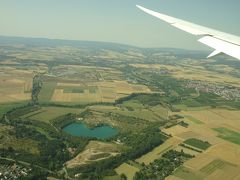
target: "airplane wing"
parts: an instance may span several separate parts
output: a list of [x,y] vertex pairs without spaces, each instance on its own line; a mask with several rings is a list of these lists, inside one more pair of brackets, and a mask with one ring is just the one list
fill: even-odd
[[145,12],[162,20],[168,23],[177,28],[194,35],[200,36],[200,38],[198,41],[215,49],[214,52],[209,55],[208,58],[212,57],[221,53],[224,53],[237,59],[240,60],[240,37],[233,35],[202,26],[186,21],[179,19],[163,14],[150,10],[141,6],[137,5],[137,7]]

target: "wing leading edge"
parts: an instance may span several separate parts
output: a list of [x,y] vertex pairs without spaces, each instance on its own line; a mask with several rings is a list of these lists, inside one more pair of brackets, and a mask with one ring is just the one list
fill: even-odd
[[224,53],[240,60],[240,37],[229,34],[209,28],[202,26],[186,21],[179,19],[163,14],[150,10],[141,6],[137,5],[138,8],[145,12],[162,20],[177,28],[194,35],[201,36],[201,37],[198,41],[208,46],[209,46],[216,50],[208,56],[208,58],[217,55],[221,53]]

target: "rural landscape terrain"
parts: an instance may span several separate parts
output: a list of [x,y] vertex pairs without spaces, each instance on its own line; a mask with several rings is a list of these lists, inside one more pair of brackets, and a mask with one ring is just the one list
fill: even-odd
[[219,56],[212,59],[205,59],[208,52],[192,51],[177,49],[150,49],[110,43],[5,37],[0,37],[0,179],[76,179],[133,180],[143,179],[192,180],[210,179],[223,180],[235,180],[240,179],[240,62],[225,56]]

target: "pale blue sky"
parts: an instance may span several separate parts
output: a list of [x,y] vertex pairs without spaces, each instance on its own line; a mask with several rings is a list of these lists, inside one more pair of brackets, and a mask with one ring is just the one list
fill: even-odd
[[196,37],[176,29],[161,21],[144,13],[135,7],[136,3],[153,10],[200,24],[240,36],[240,0],[0,0],[0,35],[32,37],[40,37],[60,39],[86,40],[95,41],[115,42],[139,46],[140,47],[170,47],[190,49],[204,49],[204,46],[199,44],[196,40]]

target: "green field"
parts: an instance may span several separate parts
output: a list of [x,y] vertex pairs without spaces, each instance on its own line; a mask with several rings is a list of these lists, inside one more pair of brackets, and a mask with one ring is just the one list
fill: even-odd
[[240,133],[238,132],[236,132],[227,128],[221,127],[223,128],[213,128],[213,130],[217,131],[219,133],[218,137],[233,143],[238,144],[240,145]]
[[4,114],[9,111],[15,108],[21,107],[27,104],[27,102],[25,101],[21,102],[11,103],[1,104],[0,107],[0,120]]
[[203,122],[189,115],[184,115],[185,119],[186,118],[195,124],[205,124]]
[[205,142],[201,140],[194,138],[190,138],[192,139],[188,139],[183,142],[186,144],[192,146],[199,149],[204,150],[208,149],[211,145],[207,142]]
[[102,179],[105,180],[121,180],[121,177],[117,175],[115,176],[106,176]]
[[121,104],[125,107],[128,107],[136,109],[141,109],[145,107],[138,101],[136,100],[130,100],[128,101],[123,102],[123,104]]
[[54,82],[50,81],[51,82],[45,81],[47,82],[43,82],[43,85],[41,90],[39,94],[39,101],[42,102],[48,102],[50,101],[56,87],[57,83],[58,82]]

